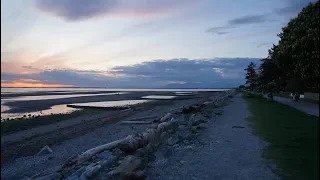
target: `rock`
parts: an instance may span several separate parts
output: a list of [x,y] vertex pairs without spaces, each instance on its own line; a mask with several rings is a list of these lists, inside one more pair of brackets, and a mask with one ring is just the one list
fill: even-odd
[[112,151],[113,156],[120,157],[118,156],[122,156],[120,155],[124,153],[118,148],[116,148],[112,150]]
[[100,164],[102,167],[110,166],[111,165],[115,163],[118,159],[116,156],[112,156],[107,159],[101,161]]
[[191,125],[195,126],[200,124],[203,123],[207,122],[209,120],[207,120],[201,115],[193,115],[195,116],[191,116],[189,121],[190,121],[189,125]]
[[113,173],[118,174],[129,174],[133,172],[141,166],[142,161],[137,157],[132,155],[129,155],[125,157],[119,166],[115,169]]
[[101,165],[94,163],[95,164],[89,164],[91,165],[87,166],[85,172],[84,171],[80,177],[81,180],[88,180],[86,179],[90,178],[100,170],[101,166]]
[[96,155],[97,157],[103,159],[107,159],[111,157],[112,155],[113,157],[112,152],[108,151],[105,151]]
[[187,145],[191,143],[190,142],[186,140],[184,140],[183,143]]
[[172,137],[171,137],[167,140],[167,144],[171,146],[177,143],[178,143],[179,139],[178,137],[174,136]]
[[188,128],[184,125],[179,125],[178,128],[178,130],[186,130]]
[[139,170],[137,172],[129,173],[124,175],[121,179],[122,180],[145,180],[147,177],[145,173],[145,171]]
[[31,177],[32,180],[54,180],[61,179],[60,173],[50,173],[52,174],[48,174],[41,176]]
[[80,168],[69,177],[71,177],[75,176],[76,177],[80,177],[86,170],[86,166],[83,166]]
[[68,180],[82,180],[77,176],[71,176],[66,179]]
[[209,101],[207,101],[202,104],[206,106],[212,103]]
[[151,143],[156,139],[156,132],[158,132],[154,129],[148,129],[147,128],[146,133],[148,133],[148,142]]
[[198,125],[195,127],[198,129],[207,129],[208,128],[206,124],[202,123]]
[[42,155],[51,154],[53,152],[51,148],[49,146],[45,146],[36,154],[41,156]]
[[25,176],[20,180],[30,180],[31,178],[27,176]]
[[161,133],[160,138],[163,143],[169,136],[170,135],[166,132],[162,132],[164,133]]

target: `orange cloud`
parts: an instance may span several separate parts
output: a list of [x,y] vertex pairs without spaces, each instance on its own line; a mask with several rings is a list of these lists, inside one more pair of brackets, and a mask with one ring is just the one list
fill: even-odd
[[17,80],[1,80],[1,87],[21,87],[44,88],[49,88],[66,87],[72,87],[72,85],[56,84],[48,84],[44,83],[39,80],[27,79],[21,79]]
[[13,55],[11,56],[5,56],[1,57],[1,72],[4,73],[23,74],[27,74],[38,73],[42,70],[50,68],[63,68],[67,67],[65,64],[66,60],[62,56],[56,55],[38,58],[34,61],[30,62],[29,59],[25,58],[18,57],[18,55]]

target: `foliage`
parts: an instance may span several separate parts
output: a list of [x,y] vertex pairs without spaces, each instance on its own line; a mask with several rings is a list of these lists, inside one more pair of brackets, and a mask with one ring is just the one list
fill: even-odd
[[297,17],[291,20],[286,26],[282,28],[282,32],[278,35],[280,38],[278,45],[274,45],[269,51],[267,58],[261,59],[262,63],[259,68],[260,72],[257,79],[257,86],[268,91],[276,90],[277,92],[282,91],[297,91],[301,93],[306,91],[317,92],[319,91],[319,28],[320,25],[319,20],[319,1],[311,3],[300,12]]
[[250,88],[250,89],[254,89],[256,87],[257,81],[257,75],[255,70],[256,66],[252,61],[245,70],[246,71],[247,71],[246,75],[245,79],[246,77],[246,84],[248,84]]
[[244,85],[240,85],[239,88],[240,89],[244,89],[246,87]]

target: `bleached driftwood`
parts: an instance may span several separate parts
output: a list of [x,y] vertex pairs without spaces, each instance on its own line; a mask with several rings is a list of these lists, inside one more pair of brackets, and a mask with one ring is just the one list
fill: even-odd
[[167,113],[166,115],[159,119],[161,120],[158,121],[162,122],[166,122],[165,121],[169,120],[169,118],[173,115],[171,113]]
[[127,120],[128,121],[135,121],[147,119],[157,118],[159,116],[142,116],[144,117],[139,117]]
[[85,161],[89,159],[93,156],[101,152],[112,149],[120,145],[121,143],[126,141],[129,137],[128,135],[128,137],[118,140],[102,145],[88,150],[81,154],[72,158],[68,161],[66,163],[63,167],[68,166],[66,165],[80,164]]
[[121,124],[149,124],[153,123],[153,121],[121,121]]

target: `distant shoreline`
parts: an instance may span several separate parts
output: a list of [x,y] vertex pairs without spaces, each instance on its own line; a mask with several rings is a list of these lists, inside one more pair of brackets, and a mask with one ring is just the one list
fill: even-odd
[[94,88],[101,89],[236,89],[236,87],[230,88],[116,88],[100,87],[0,87],[3,88],[10,88],[15,89],[22,88],[26,88],[43,89],[57,89],[61,88],[66,89],[78,88],[85,89],[90,89]]

